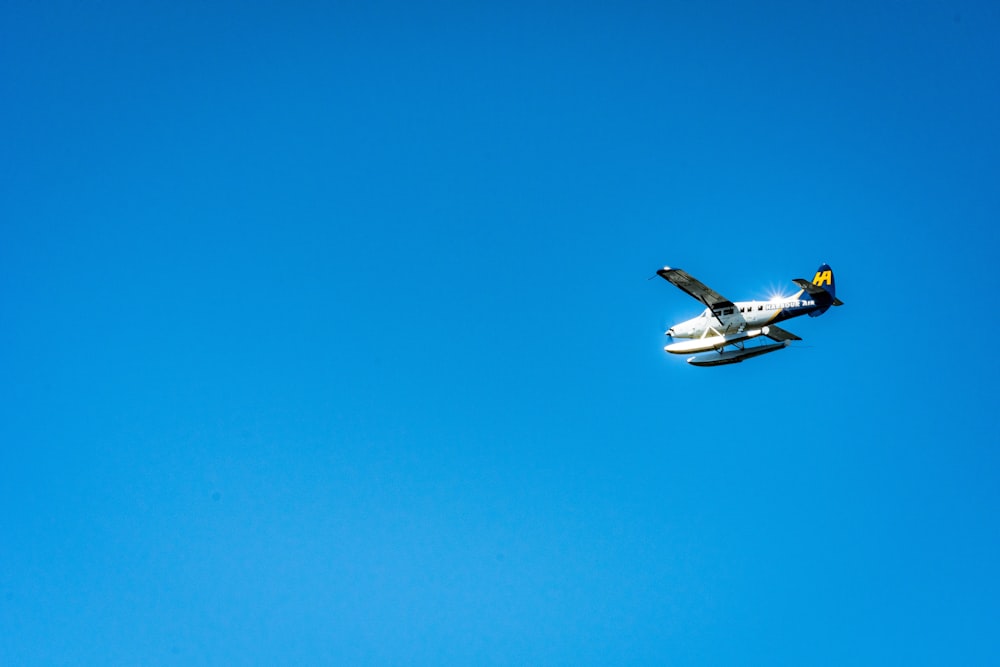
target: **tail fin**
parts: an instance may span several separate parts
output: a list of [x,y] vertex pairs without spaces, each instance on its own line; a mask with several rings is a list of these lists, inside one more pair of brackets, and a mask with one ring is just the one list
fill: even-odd
[[817,270],[811,283],[801,279],[795,279],[794,282],[811,296],[820,308],[810,313],[813,317],[821,315],[832,305],[837,306],[843,305],[841,301],[836,298],[834,275],[832,269],[828,264],[824,263]]
[[824,263],[817,270],[811,284],[825,289],[833,300],[836,300],[834,275],[832,269],[828,264]]

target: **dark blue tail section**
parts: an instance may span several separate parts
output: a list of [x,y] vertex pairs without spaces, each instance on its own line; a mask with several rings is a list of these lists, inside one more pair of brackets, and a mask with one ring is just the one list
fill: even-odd
[[813,317],[821,315],[832,305],[842,305],[840,301],[836,298],[836,289],[834,275],[832,269],[828,264],[824,263],[817,270],[810,284],[806,285],[801,285],[813,298],[819,308],[809,313]]
[[823,287],[829,294],[832,299],[836,298],[834,277],[832,269],[829,265],[824,263],[818,268],[812,281],[812,284],[818,287]]

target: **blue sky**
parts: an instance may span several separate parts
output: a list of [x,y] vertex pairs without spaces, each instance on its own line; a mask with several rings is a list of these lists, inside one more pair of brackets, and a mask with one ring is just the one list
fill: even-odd
[[[993,3],[546,3],[11,3],[0,9],[2,150],[0,165],[0,501],[0,663],[27,665],[991,664],[1000,660],[1000,563],[997,355],[991,341],[1000,172],[1000,11]],[[699,370],[663,353],[663,329],[698,312],[698,303],[651,274],[663,264],[682,267],[731,299],[764,298],[824,263],[832,264],[845,307],[787,325],[805,339],[788,351],[729,367]]]

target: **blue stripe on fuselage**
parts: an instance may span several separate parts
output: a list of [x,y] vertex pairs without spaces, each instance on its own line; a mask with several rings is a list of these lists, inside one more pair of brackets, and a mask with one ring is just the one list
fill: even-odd
[[788,298],[762,302],[745,302],[736,305],[749,310],[743,314],[749,326],[761,326],[771,323],[775,323],[803,315],[822,308],[802,290],[794,296]]

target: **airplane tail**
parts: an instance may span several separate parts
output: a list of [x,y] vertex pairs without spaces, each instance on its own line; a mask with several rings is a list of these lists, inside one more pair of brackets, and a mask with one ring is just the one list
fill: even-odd
[[819,308],[809,313],[813,317],[821,315],[831,306],[838,306],[843,305],[836,295],[834,275],[830,266],[824,262],[817,270],[811,283],[800,278],[793,281],[813,298]]

